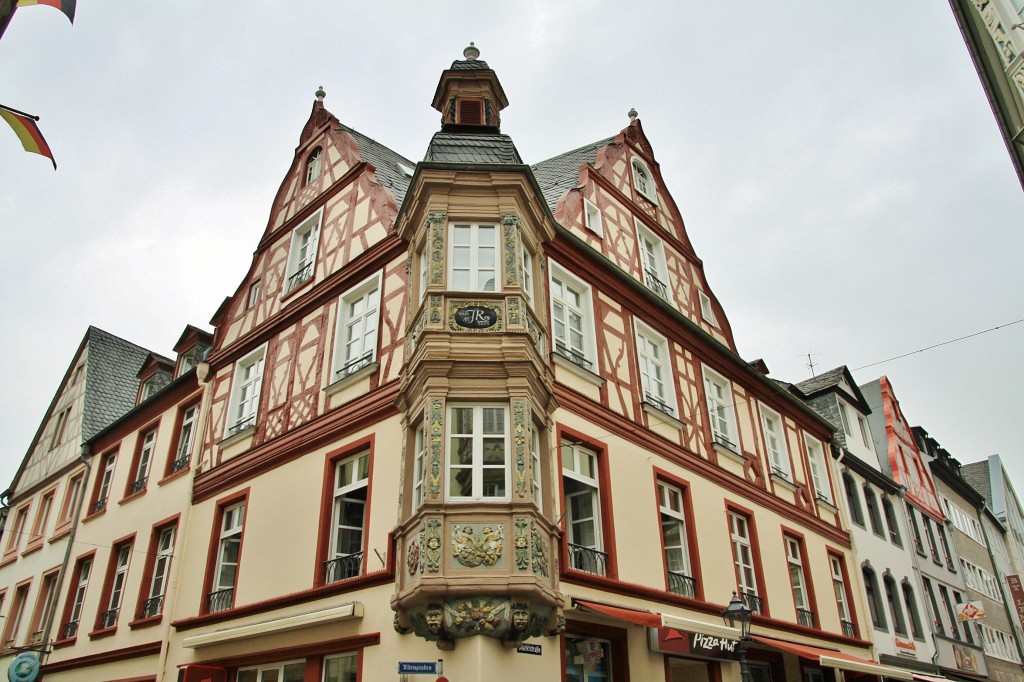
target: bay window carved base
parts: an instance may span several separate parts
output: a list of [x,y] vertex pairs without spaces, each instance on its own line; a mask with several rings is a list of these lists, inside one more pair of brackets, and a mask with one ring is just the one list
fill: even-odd
[[507,648],[517,648],[522,641],[537,636],[559,636],[564,628],[564,620],[560,607],[511,599],[498,595],[448,598],[397,609],[394,622],[395,630],[401,634],[411,633],[430,641],[435,641],[440,650],[452,650],[457,640],[475,636],[484,636],[499,640]]

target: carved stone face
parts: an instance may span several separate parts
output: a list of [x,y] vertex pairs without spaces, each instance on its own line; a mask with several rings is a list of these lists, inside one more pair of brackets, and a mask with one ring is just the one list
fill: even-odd
[[443,621],[443,611],[440,605],[433,604],[428,607],[425,613],[425,620],[427,628],[432,634],[436,634],[440,632]]
[[522,631],[526,629],[530,619],[530,612],[524,608],[517,608],[511,612],[511,618],[512,626],[518,631]]

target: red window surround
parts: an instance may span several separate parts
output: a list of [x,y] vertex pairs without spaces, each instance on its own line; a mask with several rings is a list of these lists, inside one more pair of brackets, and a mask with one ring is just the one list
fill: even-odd
[[[754,514],[752,510],[727,500],[725,504],[726,518],[726,531],[730,544],[730,559],[732,558],[731,549],[731,526],[729,516],[730,511],[746,518],[749,535],[749,540],[757,585],[757,592],[761,599],[761,610],[760,615],[766,617],[770,616],[767,591],[767,582],[764,575],[762,557],[759,544]],[[737,572],[736,579],[737,586],[741,581]]]
[[[208,606],[208,596],[212,590],[217,565],[220,542],[221,529],[225,510],[241,502],[245,504],[245,518],[248,519],[249,510],[249,496],[250,488],[248,487],[217,501],[210,537],[207,562],[205,572],[201,597],[200,614],[210,613]],[[243,520],[243,526],[238,553],[239,563],[238,568],[239,572],[241,568],[241,559],[243,555],[245,534]],[[235,608],[237,604],[237,581],[238,571],[236,571],[235,580],[233,587],[236,591],[231,608]]]
[[332,529],[336,465],[349,457],[369,452],[368,476],[363,528],[363,565],[362,574],[366,573],[366,553],[368,545],[373,479],[375,441],[373,436],[368,436],[326,454],[324,467],[321,510],[318,529],[317,558],[314,568],[314,586],[321,586],[326,583],[324,565],[329,559]]
[[[690,485],[688,481],[655,467],[654,472],[655,485],[654,487],[655,497],[654,501],[656,517],[660,525],[661,514],[658,497],[658,483],[662,482],[679,489],[683,496],[683,507],[687,536],[687,545],[691,575],[695,583],[695,598],[702,601],[704,597],[698,544],[696,540],[696,531],[693,524],[694,516],[690,491]],[[664,535],[659,534],[662,557],[665,558]],[[669,589],[667,584],[665,589]]]

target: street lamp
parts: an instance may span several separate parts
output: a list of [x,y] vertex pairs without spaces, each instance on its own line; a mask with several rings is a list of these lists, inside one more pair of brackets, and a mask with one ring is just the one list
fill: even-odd
[[746,649],[750,636],[750,630],[752,611],[738,596],[735,590],[731,600],[721,614],[726,625],[731,628],[738,628],[740,632],[740,638],[737,647],[741,672],[741,682],[750,682],[750,676],[746,656]]

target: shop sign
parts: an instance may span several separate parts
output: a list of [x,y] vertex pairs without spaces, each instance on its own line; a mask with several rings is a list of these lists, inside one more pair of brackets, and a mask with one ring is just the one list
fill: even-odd
[[474,329],[484,329],[494,326],[498,320],[498,315],[496,310],[480,306],[466,306],[454,310],[454,317],[455,321],[460,327]]
[[978,665],[973,651],[964,647],[957,645],[953,645],[953,649],[955,662],[958,669],[971,672],[978,672]]
[[683,631],[665,627],[649,629],[649,643],[652,651],[663,653],[719,660],[737,660],[739,656],[738,651],[738,640],[706,634]]
[[1009,575],[1005,577],[1019,618],[1023,628],[1024,626],[1024,587],[1018,575]]
[[898,654],[914,656],[916,655],[916,645],[914,641],[909,639],[905,639],[897,636],[894,639],[895,648]]
[[597,669],[604,657],[604,648],[602,642],[591,639],[586,639],[578,642],[577,647],[578,655],[574,657],[573,663],[583,666],[584,672],[588,675]]
[[957,616],[959,622],[981,619],[986,617],[983,603],[980,601],[972,601],[956,605]]

